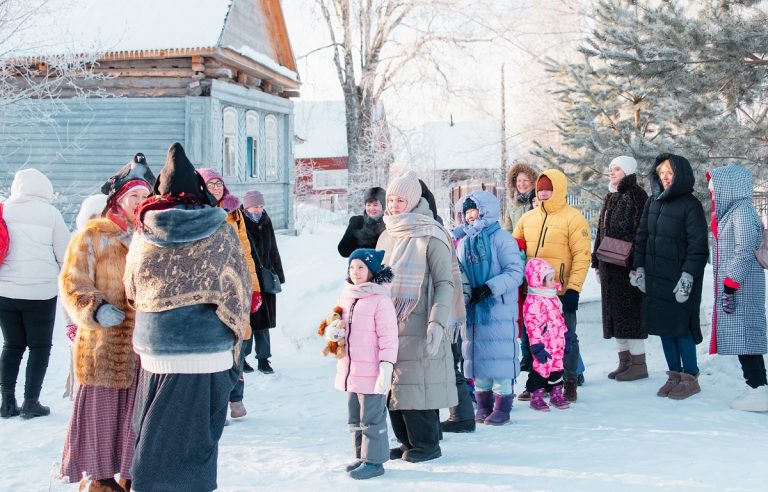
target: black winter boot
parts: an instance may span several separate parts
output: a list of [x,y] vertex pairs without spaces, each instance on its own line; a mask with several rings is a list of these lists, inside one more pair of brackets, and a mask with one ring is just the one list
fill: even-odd
[[14,394],[9,392],[2,392],[2,403],[0,407],[0,417],[4,418],[8,418],[13,417],[20,415],[20,409],[17,404],[16,399]]
[[46,416],[50,414],[50,408],[46,406],[41,405],[38,399],[25,399],[22,405],[21,410],[21,417],[24,419],[28,419],[41,416]]

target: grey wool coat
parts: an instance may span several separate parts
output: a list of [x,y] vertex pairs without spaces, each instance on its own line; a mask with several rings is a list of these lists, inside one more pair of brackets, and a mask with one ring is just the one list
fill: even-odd
[[[709,170],[708,175],[712,182],[714,193],[713,205],[715,216],[712,224],[715,237],[712,247],[714,286],[714,301],[712,319],[712,334],[710,352],[725,355],[765,354],[767,350],[765,300],[765,275],[753,252],[759,247],[762,236],[762,226],[752,201],[753,179],[749,170],[736,164]],[[726,314],[722,309],[720,299],[726,279],[740,286],[735,293],[736,308],[732,314]]]
[[[389,401],[389,410],[421,410],[445,408],[456,406],[458,402],[450,335],[444,336],[437,355],[430,358],[426,353],[426,333],[429,322],[434,321],[445,327],[448,323],[455,288],[452,273],[452,252],[440,239],[430,238],[425,256],[426,268],[418,302],[408,318],[398,323],[398,338],[399,344],[397,361],[394,366],[392,388]],[[385,251],[383,263],[388,265],[396,240],[385,230],[379,238],[376,248]],[[413,212],[433,217],[426,200],[422,199]]]

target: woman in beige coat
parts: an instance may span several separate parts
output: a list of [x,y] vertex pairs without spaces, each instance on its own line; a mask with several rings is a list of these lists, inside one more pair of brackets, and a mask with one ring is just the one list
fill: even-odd
[[438,409],[457,405],[457,395],[450,342],[455,328],[465,321],[464,305],[460,287],[458,264],[450,236],[434,219],[426,200],[421,197],[421,187],[415,173],[410,172],[392,180],[387,190],[387,209],[384,219],[386,229],[379,238],[376,248],[385,250],[384,264],[390,265],[396,275],[391,290],[398,316],[399,348],[389,405],[390,418],[394,433],[401,446],[390,451],[390,459],[402,459],[411,462],[427,461],[440,457]]

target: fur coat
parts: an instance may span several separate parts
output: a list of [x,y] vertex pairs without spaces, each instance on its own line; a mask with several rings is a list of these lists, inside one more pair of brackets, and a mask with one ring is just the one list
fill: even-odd
[[[130,236],[108,219],[95,219],[88,222],[85,227],[74,235],[68,246],[59,282],[62,304],[78,327],[73,350],[74,374],[81,385],[123,389],[131,386],[134,380],[137,357],[133,351],[132,341],[135,313],[127,303],[123,280]],[[126,313],[125,321],[116,326],[105,329],[95,321],[95,311],[104,303],[109,303]]]

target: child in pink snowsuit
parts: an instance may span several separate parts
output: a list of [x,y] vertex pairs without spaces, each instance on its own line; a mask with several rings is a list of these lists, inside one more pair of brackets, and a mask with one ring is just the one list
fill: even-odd
[[544,400],[545,394],[550,387],[550,403],[558,409],[565,409],[570,406],[563,396],[563,354],[569,351],[569,334],[562,315],[561,303],[557,295],[560,285],[555,282],[553,268],[542,258],[530,258],[526,266],[525,273],[528,284],[528,293],[523,306],[524,323],[530,342],[533,370],[529,372],[526,388],[531,394],[531,408],[542,411],[549,411],[549,406]]

